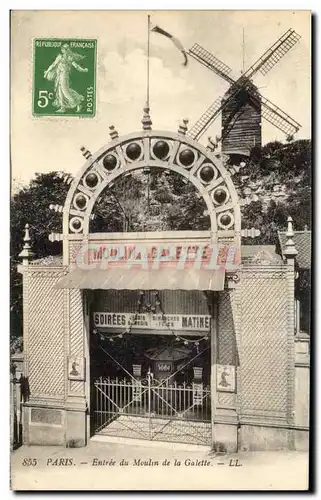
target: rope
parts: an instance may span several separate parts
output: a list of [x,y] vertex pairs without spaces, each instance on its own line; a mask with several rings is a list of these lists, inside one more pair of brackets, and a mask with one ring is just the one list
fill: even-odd
[[198,350],[199,342],[203,341],[204,340],[208,340],[210,332],[210,330],[202,337],[197,340],[193,341],[187,339],[176,333],[174,330],[170,329],[169,322],[166,322],[166,316],[164,311],[159,297],[158,292],[156,292],[156,298],[157,296],[156,305],[158,305],[160,310],[162,314],[163,321],[167,327],[170,332],[178,339],[185,342],[183,343],[187,345],[192,342],[197,348],[197,352]]

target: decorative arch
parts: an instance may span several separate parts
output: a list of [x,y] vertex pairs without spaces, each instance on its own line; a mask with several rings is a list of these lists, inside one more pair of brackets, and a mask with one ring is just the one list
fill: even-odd
[[193,184],[206,204],[211,223],[211,233],[213,238],[217,239],[226,232],[240,234],[241,226],[240,205],[236,190],[229,174],[218,155],[214,154],[184,134],[161,131],[141,131],[119,138],[116,132],[116,137],[93,155],[87,152],[87,161],[72,183],[67,196],[63,211],[63,235],[82,234],[85,238],[89,232],[89,224],[95,204],[104,189],[112,185],[117,178],[138,169],[151,168],[159,168],[180,174],[184,178]]

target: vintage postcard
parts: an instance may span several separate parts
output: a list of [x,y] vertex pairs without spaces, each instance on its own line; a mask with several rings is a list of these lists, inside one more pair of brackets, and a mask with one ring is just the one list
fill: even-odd
[[311,287],[311,11],[80,11],[11,11],[11,254],[10,404],[11,482],[12,490],[207,491],[309,490],[309,463]]

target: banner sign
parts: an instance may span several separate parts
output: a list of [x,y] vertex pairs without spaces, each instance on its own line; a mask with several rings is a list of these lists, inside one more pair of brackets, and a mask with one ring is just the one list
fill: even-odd
[[142,386],[140,382],[134,382],[132,388],[133,386],[133,391],[132,395],[133,397],[133,401],[140,403],[142,402]]
[[136,315],[133,313],[98,312],[97,312],[93,313],[94,324],[96,327],[125,329],[130,327],[134,328],[164,330],[168,329],[186,331],[205,332],[209,332],[210,328],[210,315],[183,315],[175,314],[171,315],[151,314],[140,313]]
[[193,405],[196,406],[202,406],[203,404],[203,384],[201,383],[193,383],[192,388],[193,386]]
[[160,363],[156,363],[156,367],[155,365],[156,371],[161,372],[169,372],[169,373],[173,371],[172,363],[162,362],[158,362]]
[[135,244],[125,244],[121,242],[105,243],[93,242],[84,244],[76,251],[75,260],[77,266],[83,269],[107,269],[113,267],[131,269],[136,269],[156,270],[164,268],[189,269],[202,269],[209,270],[222,268],[233,269],[239,265],[240,261],[240,248],[231,242],[230,244],[215,243],[211,244],[207,243],[192,245],[169,242],[163,242],[156,244],[144,244],[143,242]]

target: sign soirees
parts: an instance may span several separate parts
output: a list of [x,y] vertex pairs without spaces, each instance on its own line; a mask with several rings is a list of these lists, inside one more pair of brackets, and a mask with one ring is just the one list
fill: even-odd
[[205,332],[209,332],[210,328],[210,315],[187,315],[175,314],[171,315],[151,314],[137,314],[137,316],[133,313],[98,312],[93,313],[94,324],[96,327],[107,328],[118,328],[122,329],[132,327],[131,328],[164,330],[168,329],[186,331]]

